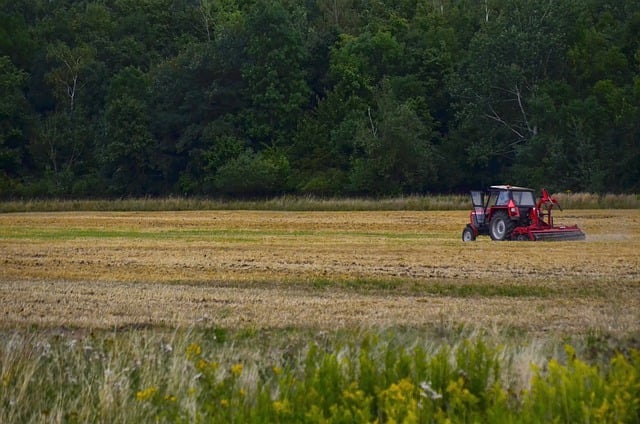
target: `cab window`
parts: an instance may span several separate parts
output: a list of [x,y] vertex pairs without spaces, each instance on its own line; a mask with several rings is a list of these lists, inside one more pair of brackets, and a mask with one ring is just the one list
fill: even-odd
[[492,191],[494,192],[490,192],[488,204],[490,206],[497,205],[498,196],[499,192],[498,192]]
[[505,191],[500,191],[496,203],[497,206],[504,206],[508,204],[509,200],[509,192]]
[[528,206],[533,207],[535,204],[535,200],[532,192],[528,191],[513,191],[513,199],[515,203],[519,206]]

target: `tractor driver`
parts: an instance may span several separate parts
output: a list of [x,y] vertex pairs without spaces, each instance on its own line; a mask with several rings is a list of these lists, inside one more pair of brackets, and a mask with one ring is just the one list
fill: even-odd
[[508,204],[509,200],[509,193],[506,191],[501,191],[499,194],[499,196],[496,203],[497,206],[504,206]]

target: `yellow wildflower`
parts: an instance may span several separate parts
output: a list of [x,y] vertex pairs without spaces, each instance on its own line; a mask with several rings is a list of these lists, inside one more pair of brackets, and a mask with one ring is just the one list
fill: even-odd
[[205,370],[208,366],[209,365],[207,361],[203,359],[199,359],[196,363],[195,366],[197,370],[201,371]]
[[223,408],[227,408],[229,405],[229,401],[226,399],[222,399],[221,401],[220,399],[220,404]]
[[610,407],[609,402],[605,399],[601,406],[594,411],[594,416],[598,419],[604,421],[605,421],[608,415]]
[[148,388],[137,392],[136,397],[138,401],[145,401],[150,399],[157,393],[158,389],[155,387],[150,387]]
[[242,373],[243,367],[244,366],[240,363],[236,364],[231,367],[231,373],[234,377],[238,377]]
[[192,360],[196,359],[197,358],[201,355],[202,351],[201,347],[199,344],[195,343],[191,343],[186,349],[186,355],[187,359]]
[[273,407],[274,411],[278,414],[287,414],[291,412],[291,409],[289,401],[285,399],[286,400],[280,401],[277,400],[273,402]]

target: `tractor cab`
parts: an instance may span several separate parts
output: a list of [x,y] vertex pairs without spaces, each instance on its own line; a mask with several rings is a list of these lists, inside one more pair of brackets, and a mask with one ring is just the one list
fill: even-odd
[[498,210],[506,210],[510,218],[521,218],[526,220],[530,211],[536,204],[534,190],[522,187],[504,186],[493,186],[488,190],[489,196],[486,208],[490,208],[492,213]]
[[470,217],[470,222],[477,235],[489,235],[494,239],[500,240],[510,234],[502,234],[511,229],[512,225],[509,221],[494,230],[492,233],[490,224],[492,219],[497,216],[505,216],[514,221],[514,227],[520,225],[528,225],[530,220],[530,210],[535,207],[535,199],[533,190],[521,187],[503,186],[491,186],[488,190],[482,191],[471,191],[471,196],[473,208]]

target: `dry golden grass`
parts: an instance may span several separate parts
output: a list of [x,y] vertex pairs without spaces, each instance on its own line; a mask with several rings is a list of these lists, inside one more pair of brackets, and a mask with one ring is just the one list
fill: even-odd
[[498,243],[483,239],[467,244],[460,242],[460,233],[467,219],[467,212],[273,212],[265,211],[32,213],[0,215],[0,326],[6,328],[29,325],[104,328],[133,325],[212,325],[237,328],[412,326],[474,325],[540,332],[578,333],[596,330],[624,334],[640,330],[640,210],[581,210],[557,214],[556,222],[580,225],[587,234],[587,241],[555,243],[506,242]]

